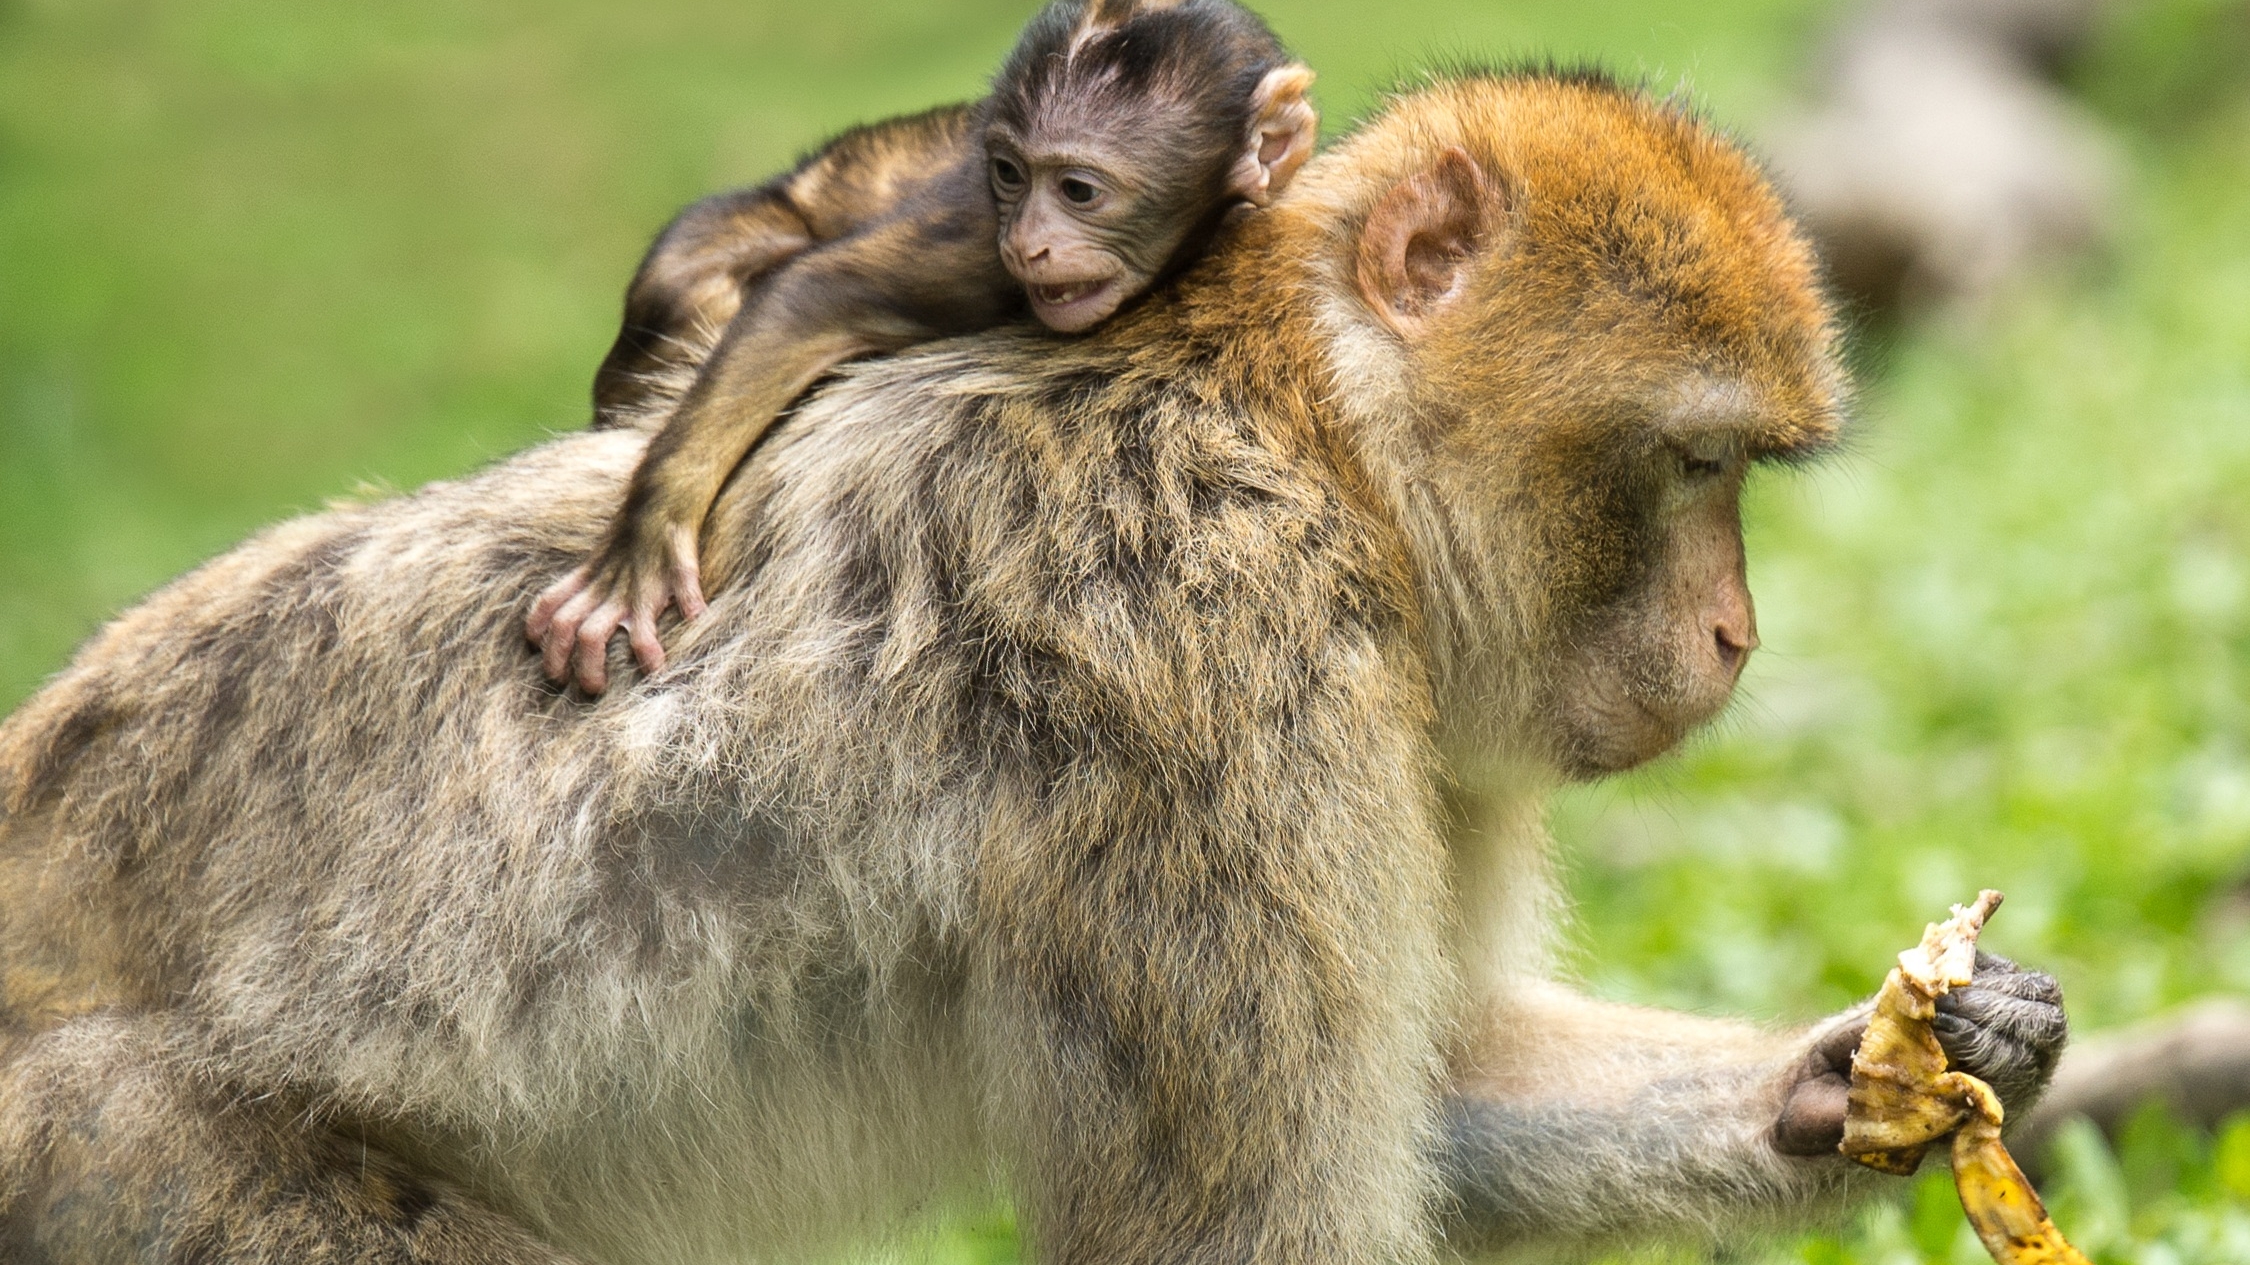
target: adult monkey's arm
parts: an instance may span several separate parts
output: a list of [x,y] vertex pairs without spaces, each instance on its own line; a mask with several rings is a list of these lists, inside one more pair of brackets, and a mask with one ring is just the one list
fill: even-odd
[[1700,1236],[1740,1221],[1744,1208],[1816,1207],[1874,1184],[1832,1156],[1806,1160],[1777,1152],[1770,1140],[1795,1084],[1815,1062],[1811,1051],[1839,1020],[1794,1032],[1767,1032],[1750,1024],[1596,1001],[1553,983],[1511,987],[1485,1011],[1476,1045],[1446,1099],[1443,1168],[1450,1198],[1448,1238],[1460,1247],[1582,1246],[1614,1236],[1654,1231]]
[[[1766,1208],[1823,1206],[1865,1191],[1880,1180],[1840,1160],[1850,1061],[1870,1012],[1864,1004],[1802,1029],[1774,1031],[1743,1023],[1595,1001],[1553,982],[1502,982],[1485,1008],[1447,1096],[1442,1167],[1448,1190],[1448,1237],[1464,1247],[1520,1246],[1528,1242],[1578,1244],[1658,1228],[1693,1236],[1739,1231],[1746,1202]],[[1999,1084],[2020,1105],[2042,1086],[2066,1031],[2052,979],[1987,954],[1977,961],[1974,986],[1958,990],[1942,1043],[1956,1062]]]

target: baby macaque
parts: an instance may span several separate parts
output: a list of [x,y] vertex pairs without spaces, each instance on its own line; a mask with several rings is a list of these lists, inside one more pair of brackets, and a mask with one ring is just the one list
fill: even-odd
[[597,694],[606,687],[608,640],[621,624],[644,671],[664,664],[656,619],[671,604],[688,620],[704,610],[698,559],[702,521],[731,472],[795,398],[842,362],[1031,316],[1060,333],[1085,332],[1194,258],[1220,219],[1236,207],[1268,203],[1312,153],[1318,124],[1305,93],[1313,77],[1254,15],[1228,0],[1056,0],[1030,22],[984,100],[848,131],[789,173],[764,186],[717,195],[689,207],[659,236],[628,290],[624,327],[596,378],[597,426],[660,422],[615,518],[588,561],[545,591],[526,622],[549,676]]

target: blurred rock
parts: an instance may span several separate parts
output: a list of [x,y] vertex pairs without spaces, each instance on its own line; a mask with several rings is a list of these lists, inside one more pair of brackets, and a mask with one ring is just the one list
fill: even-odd
[[2010,1144],[2036,1175],[2045,1148],[2063,1122],[2074,1117],[2087,1117],[2114,1139],[2118,1131],[2145,1102],[2161,1099],[2182,1121],[2211,1129],[2239,1110],[2250,1109],[2250,1005],[2236,999],[2213,999],[2143,1024],[2074,1044],[2064,1057],[2047,1095],[2011,1135]]
[[2039,74],[2051,77],[2086,44],[2101,14],[2104,0],[1891,0],[1863,9],[1858,19],[1860,23],[1897,28],[1914,26],[1945,31],[1970,38],[2007,55]]
[[2085,40],[2100,0],[1878,0],[1848,19],[1830,40],[1822,58],[1817,101],[1806,115],[1774,130],[1768,145],[1774,168],[1796,203],[1842,293],[1877,310],[1982,305],[2014,276],[2101,245],[2110,233],[2122,159],[2103,125],[2055,88],[2048,75]]

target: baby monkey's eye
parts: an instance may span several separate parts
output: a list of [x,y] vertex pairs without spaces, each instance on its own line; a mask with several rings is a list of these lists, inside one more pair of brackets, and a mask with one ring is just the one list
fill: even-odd
[[1066,177],[1058,182],[1058,188],[1066,200],[1076,205],[1083,206],[1091,204],[1099,195],[1099,190],[1088,181],[1074,177]]
[[1025,182],[1024,172],[1015,162],[1003,157],[995,157],[991,164],[992,179],[996,187],[1003,191],[1012,192],[1020,189]]
[[1684,475],[1691,479],[1700,480],[1715,477],[1724,472],[1726,464],[1722,458],[1686,453],[1680,455],[1681,468]]

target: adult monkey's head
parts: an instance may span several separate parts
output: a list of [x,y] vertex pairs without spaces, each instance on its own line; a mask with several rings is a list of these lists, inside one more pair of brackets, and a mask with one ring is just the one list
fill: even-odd
[[1837,436],[1842,385],[1832,318],[1809,250],[1765,180],[1737,147],[1679,107],[1620,90],[1595,76],[1533,74],[1467,78],[1407,97],[1306,172],[1287,210],[1313,218],[1336,248],[1323,325],[1336,348],[1347,433],[1411,535],[1448,711],[1448,737],[1513,748],[1577,778],[1621,770],[1662,753],[1724,705],[1757,639],[1737,506],[1751,466],[1817,452]]

